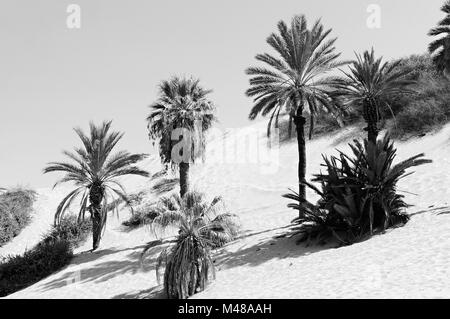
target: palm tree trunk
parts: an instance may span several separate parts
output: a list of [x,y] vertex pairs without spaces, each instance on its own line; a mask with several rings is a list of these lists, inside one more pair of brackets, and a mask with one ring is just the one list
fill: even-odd
[[306,171],[306,151],[305,134],[304,129],[305,131],[305,125],[306,119],[301,114],[294,115],[294,122],[296,126],[299,159],[298,164],[298,169],[299,191],[299,197],[301,201],[306,199],[306,189],[305,185],[300,182],[305,181]]
[[96,250],[99,246],[100,243],[103,226],[102,209],[101,205],[104,195],[104,191],[102,187],[94,184],[91,188],[89,196],[90,196],[90,205],[89,210],[91,214],[92,225],[93,241],[93,247],[92,251]]
[[101,234],[103,226],[102,225],[101,208],[99,207],[92,207],[91,205],[91,216],[92,222],[93,242],[93,247],[92,251],[96,250],[99,246],[101,238]]
[[182,199],[187,192],[188,192],[189,186],[189,167],[190,169],[189,163],[183,162],[182,161],[179,165],[180,183],[180,195]]
[[368,132],[368,140],[373,143],[375,144],[377,139],[378,133],[378,129],[377,125],[378,119],[378,110],[375,102],[372,98],[368,98],[364,100],[363,111],[363,116],[368,126],[364,129]]

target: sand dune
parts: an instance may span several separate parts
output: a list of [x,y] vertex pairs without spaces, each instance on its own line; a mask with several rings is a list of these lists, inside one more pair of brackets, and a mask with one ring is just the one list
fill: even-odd
[[[213,138],[205,162],[194,165],[191,172],[193,187],[211,196],[222,195],[230,211],[239,215],[243,226],[243,233],[240,239],[214,253],[217,270],[217,280],[195,298],[415,298],[450,297],[450,238],[450,176],[447,172],[450,162],[450,124],[439,132],[422,138],[397,143],[399,152],[397,161],[423,151],[434,163],[415,168],[416,173],[402,180],[398,187],[405,192],[407,202],[414,205],[408,212],[413,216],[405,227],[390,230],[369,240],[346,247],[307,247],[295,245],[295,240],[275,237],[288,231],[286,227],[295,216],[295,212],[286,208],[287,200],[280,196],[296,186],[297,151],[295,143],[287,143],[280,146],[279,155],[268,150],[264,122],[258,122],[244,131],[244,135],[252,130],[259,133],[256,162],[238,143],[242,143],[242,132],[233,132]],[[114,217],[110,219],[101,247],[95,254],[82,253],[90,248],[90,241],[77,250],[78,254],[68,267],[32,286],[9,296],[9,298],[162,298],[161,287],[157,285],[154,269],[155,258],[164,245],[155,248],[143,269],[138,261],[143,245],[154,238],[146,228],[128,232],[121,227],[120,222],[129,216],[123,211],[119,218]],[[52,214],[60,195],[54,191],[42,192],[32,224],[14,240],[0,250],[0,255],[10,252],[19,253],[38,239],[39,235],[52,220]],[[335,136],[317,138],[307,144],[308,163],[307,170],[309,175],[319,172],[322,153],[335,154],[335,147],[348,152],[347,142],[359,134],[358,128],[347,128]],[[156,156],[152,157],[144,164],[154,174],[161,168]],[[130,181],[134,191],[147,187],[147,183]],[[308,195],[313,201],[317,196],[309,191]],[[242,160],[247,154],[250,160]]]

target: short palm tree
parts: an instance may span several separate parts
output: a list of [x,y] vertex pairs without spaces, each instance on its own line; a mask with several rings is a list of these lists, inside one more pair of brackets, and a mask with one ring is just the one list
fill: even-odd
[[[217,248],[234,239],[238,235],[239,226],[233,214],[222,212],[221,197],[216,197],[210,202],[206,201],[201,193],[190,191],[182,198],[176,194],[170,197],[165,197],[161,199],[158,205],[159,214],[151,223],[163,230],[170,226],[178,227],[179,231],[176,239],[172,245],[162,251],[157,260],[157,278],[160,282],[160,268],[165,264],[164,281],[164,287],[168,298],[175,299],[184,299],[204,289],[210,278],[214,276],[214,265],[210,254],[212,248]],[[145,257],[146,252],[153,247],[155,243],[150,243],[143,251],[141,258]]]
[[189,172],[190,164],[203,154],[205,147],[205,140],[204,133],[211,127],[215,117],[214,115],[215,107],[211,100],[207,99],[212,90],[205,90],[200,84],[198,79],[189,78],[173,77],[172,79],[162,82],[159,87],[159,97],[157,101],[150,106],[152,110],[147,119],[150,139],[154,141],[159,140],[159,149],[162,162],[166,164],[171,164],[172,168],[178,166],[180,177],[180,193],[182,197],[188,191],[189,183]]
[[433,58],[435,64],[440,71],[450,72],[450,0],[447,0],[441,8],[441,9],[446,15],[446,17],[438,22],[438,26],[429,31],[428,35],[433,36],[443,36],[438,39],[433,41],[429,46],[429,50],[430,54],[435,54]]
[[382,58],[376,59],[373,48],[371,52],[365,51],[362,56],[356,53],[356,59],[350,66],[350,72],[342,71],[346,77],[335,80],[335,85],[338,89],[340,95],[346,99],[346,104],[355,108],[362,108],[363,117],[367,124],[368,140],[375,143],[379,132],[378,125],[380,118],[380,108],[383,107],[390,109],[389,102],[389,97],[395,94],[412,92],[408,86],[413,83],[405,76],[411,71],[396,67],[401,63],[401,60],[390,63],[386,62],[382,64]]
[[60,162],[52,162],[44,169],[44,173],[55,172],[64,172],[65,176],[56,183],[55,188],[59,183],[72,182],[77,187],[63,199],[57,208],[55,216],[55,225],[59,224],[63,216],[75,199],[81,195],[81,199],[78,219],[80,223],[84,218],[86,210],[91,213],[93,236],[93,250],[98,248],[107,217],[107,213],[119,200],[128,203],[126,193],[118,178],[127,175],[150,176],[147,172],[134,165],[146,157],[146,154],[131,154],[125,151],[121,151],[111,156],[112,151],[124,134],[119,132],[110,132],[111,121],[98,126],[90,123],[90,135],[86,135],[80,128],[74,129],[82,142],[84,148],[77,148],[74,153],[66,151],[62,152],[74,163]]
[[302,182],[305,178],[306,171],[305,128],[305,113],[309,113],[312,129],[315,115],[321,110],[326,110],[335,114],[338,108],[329,79],[323,77],[327,72],[345,63],[336,61],[341,54],[335,52],[334,44],[337,39],[327,39],[332,29],[325,30],[319,19],[312,28],[308,30],[306,18],[302,15],[293,17],[290,28],[282,20],[278,24],[278,34],[273,33],[267,39],[267,43],[278,53],[279,58],[266,53],[256,55],[256,59],[266,64],[270,68],[260,67],[252,67],[247,69],[246,73],[251,76],[250,87],[246,92],[249,97],[254,97],[254,105],[248,118],[255,119],[259,113],[264,116],[270,113],[271,115],[268,126],[268,134],[274,119],[277,126],[280,112],[284,107],[289,114],[290,126],[293,121],[296,125],[299,159],[298,175],[299,181],[299,193],[301,198],[305,200],[305,186]]

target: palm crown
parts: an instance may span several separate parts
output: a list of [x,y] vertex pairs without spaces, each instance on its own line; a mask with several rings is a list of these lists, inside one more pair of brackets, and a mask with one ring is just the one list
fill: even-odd
[[[79,220],[83,219],[87,208],[93,215],[93,210],[100,209],[101,219],[102,220],[101,227],[105,225],[107,209],[110,208],[112,203],[117,200],[128,202],[124,188],[118,180],[121,176],[130,175],[148,176],[147,172],[141,169],[134,164],[146,157],[146,154],[131,154],[125,151],[121,151],[113,155],[110,154],[123,135],[121,132],[110,132],[111,122],[104,122],[101,126],[95,126],[92,122],[90,125],[90,135],[86,135],[81,129],[77,128],[75,130],[82,142],[84,148],[76,148],[74,153],[66,151],[62,152],[73,162],[52,162],[44,169],[44,173],[55,172],[63,172],[66,174],[55,185],[66,182],[72,182],[77,187],[67,195],[61,202],[57,208],[55,216],[55,224],[59,223],[63,215],[71,205],[77,197],[81,196],[79,215]],[[88,200],[91,204],[88,208]]]
[[376,138],[378,131],[376,124],[380,119],[379,107],[387,107],[390,111],[389,98],[392,94],[412,92],[408,86],[413,83],[406,76],[410,71],[398,67],[400,60],[392,63],[382,63],[382,58],[375,59],[374,50],[369,51],[365,51],[362,56],[356,53],[356,59],[350,66],[350,72],[342,71],[346,77],[336,79],[334,85],[339,89],[338,94],[345,98],[347,106],[362,107],[364,118],[368,124],[369,140]]
[[[165,230],[168,226],[175,226],[179,228],[178,235],[172,245],[163,250],[158,258],[156,267],[158,282],[160,278],[160,267],[165,265],[164,280],[164,286],[168,297],[183,299],[193,294],[199,290],[203,290],[212,274],[214,277],[214,264],[210,255],[210,249],[219,247],[232,240],[238,235],[239,226],[234,215],[223,211],[220,197],[215,197],[211,202],[205,201],[203,194],[191,190],[183,197],[176,195],[162,198],[158,206],[159,210],[158,216],[153,221],[153,225]],[[155,245],[153,241],[143,250],[142,257]]]
[[264,116],[271,113],[268,129],[269,134],[273,119],[277,125],[279,115],[284,105],[290,116],[301,115],[305,108],[313,117],[321,107],[332,112],[336,111],[336,102],[328,79],[320,78],[323,74],[345,63],[336,61],[340,54],[335,52],[334,44],[337,38],[326,40],[332,29],[325,30],[318,19],[310,31],[308,28],[306,18],[301,15],[293,17],[290,29],[283,20],[278,23],[278,34],[272,33],[267,39],[267,43],[279,54],[279,58],[266,53],[257,55],[256,59],[268,65],[271,68],[259,67],[251,67],[246,70],[247,74],[251,76],[250,83],[251,87],[246,92],[248,96],[253,97],[255,103],[249,115],[250,119],[254,119],[260,113]]
[[191,191],[182,198],[177,194],[167,197],[163,197],[158,204],[157,209],[158,213],[156,218],[153,220],[153,224],[162,229],[172,226],[179,227],[180,231],[179,234],[185,235],[192,234],[196,234],[204,241],[207,246],[215,248],[222,245],[231,240],[237,235],[239,227],[235,218],[236,216],[227,212],[223,212],[224,208],[221,196],[214,197],[210,202],[206,201],[203,194],[195,191]]
[[445,70],[448,71],[450,70],[450,0],[447,0],[440,10],[447,14],[445,18],[438,22],[438,26],[432,29],[428,34],[431,36],[444,36],[434,41],[430,44],[428,49],[431,54],[436,53],[433,59],[438,69],[441,71]]

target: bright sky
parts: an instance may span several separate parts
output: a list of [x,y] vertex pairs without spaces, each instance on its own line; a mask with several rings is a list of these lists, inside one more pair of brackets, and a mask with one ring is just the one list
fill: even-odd
[[[276,29],[276,23],[281,19],[287,20],[296,14],[305,14],[311,23],[320,16],[325,27],[333,29],[333,36],[338,36],[337,49],[343,53],[343,58],[351,58],[354,52],[375,47],[375,52],[389,58],[425,52],[430,39],[426,34],[443,16],[439,9],[444,0],[340,0],[279,0],[197,0],[185,1],[135,0],[131,1],[115,0],[42,0],[38,1],[1,0],[0,8],[0,186],[29,185],[35,187],[50,187],[57,177],[53,175],[43,175],[42,170],[47,162],[62,159],[61,151],[80,145],[72,129],[75,125],[86,129],[89,121],[113,120],[115,129],[127,132],[118,148],[136,152],[150,152],[150,145],[147,136],[145,119],[148,113],[148,105],[155,100],[158,82],[176,74],[193,75],[200,78],[204,86],[214,90],[212,97],[218,107],[218,116],[222,126],[230,128],[246,125],[251,102],[244,93],[248,86],[248,77],[243,73],[247,67],[255,64],[254,54],[270,51],[264,39]],[[66,25],[67,6],[73,3],[81,6],[81,29],[68,29]],[[366,26],[369,4],[378,4],[381,9],[381,29],[371,29]]]

